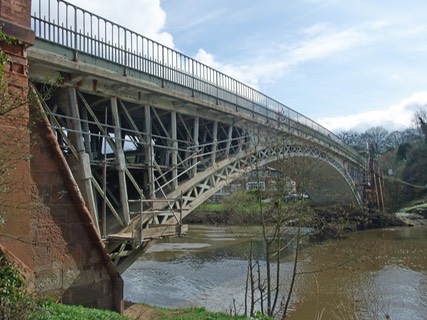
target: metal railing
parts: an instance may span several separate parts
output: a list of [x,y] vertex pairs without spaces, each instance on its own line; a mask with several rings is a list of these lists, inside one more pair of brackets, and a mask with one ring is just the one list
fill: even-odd
[[304,126],[298,126],[297,130],[305,130],[310,135],[340,150],[350,157],[360,161],[360,155],[353,149],[344,144],[336,135],[319,124],[274,99],[269,97],[245,84],[222,73],[179,52],[88,11],[62,0],[32,0],[32,9],[31,24],[37,38],[41,39],[102,59],[163,79],[230,103],[238,105],[242,109],[279,123],[284,119]]

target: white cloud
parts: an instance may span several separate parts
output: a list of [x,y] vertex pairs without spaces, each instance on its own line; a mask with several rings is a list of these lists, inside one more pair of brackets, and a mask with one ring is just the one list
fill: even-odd
[[259,75],[256,68],[251,68],[247,65],[235,66],[228,64],[223,64],[217,61],[215,57],[211,54],[207,52],[203,49],[199,49],[195,56],[195,59],[202,63],[222,72],[227,75],[244,83],[252,87],[257,88],[258,80]]
[[389,106],[385,108],[346,116],[319,119],[316,121],[331,131],[337,132],[350,130],[363,131],[376,126],[381,126],[390,131],[397,130],[402,130],[411,126],[412,118],[416,110],[420,107],[427,105],[427,91],[413,93],[412,95],[396,104]]
[[69,0],[71,3],[83,8],[102,17],[110,20],[129,29],[167,46],[173,48],[174,44],[172,35],[164,31],[166,19],[166,13],[161,7],[160,0],[140,0],[136,1],[132,0],[116,0],[114,4],[103,1]]
[[256,87],[260,84],[266,84],[274,82],[281,77],[286,72],[299,65],[310,61],[331,58],[337,55],[368,43],[370,39],[367,32],[351,29],[340,31],[335,30],[329,27],[325,24],[316,24],[301,30],[302,40],[289,44],[280,44],[276,47],[269,50],[263,49],[261,51],[253,53],[253,57],[239,65],[226,64],[222,63],[213,55],[200,48],[195,56],[197,60],[247,84]]
[[355,30],[350,29],[342,31],[329,30],[324,26],[317,27],[315,26],[308,30],[304,30],[304,34],[308,37],[289,50],[288,54],[290,59],[289,64],[293,65],[305,62],[305,61],[325,58],[333,56],[338,53],[358,47],[365,44],[369,41],[369,37],[365,33]]
[[215,61],[215,57],[211,54],[206,52],[204,49],[200,48],[196,54],[195,57],[196,60],[200,61],[200,62],[209,66],[213,68],[218,68],[216,67],[220,64],[219,63]]
[[395,81],[401,81],[403,80],[401,76],[397,74],[392,74],[388,77],[392,80]]

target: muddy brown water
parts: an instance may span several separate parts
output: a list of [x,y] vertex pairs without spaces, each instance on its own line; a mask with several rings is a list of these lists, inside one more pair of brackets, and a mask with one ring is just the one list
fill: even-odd
[[[336,241],[328,241],[304,246],[299,261],[297,283],[287,319],[427,319],[427,226],[369,230],[350,234],[347,238]],[[203,306],[210,310],[227,312],[232,308],[242,313],[247,265],[246,257],[250,241],[254,242],[254,254],[257,259],[263,260],[263,249],[259,227],[220,227],[191,225],[187,237],[159,241],[152,246],[149,251],[128,269],[123,275],[125,282],[125,299],[135,302],[142,302],[157,306],[174,307]],[[287,292],[293,255],[291,249],[283,256],[281,278],[283,296]]]

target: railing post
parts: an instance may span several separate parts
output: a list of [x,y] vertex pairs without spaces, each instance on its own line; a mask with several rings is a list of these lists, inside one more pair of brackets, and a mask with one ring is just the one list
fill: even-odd
[[127,33],[126,29],[123,28],[124,34],[124,52],[123,50],[124,58],[124,70],[123,75],[126,76],[127,74],[128,62],[128,56],[127,51],[128,53],[127,42]]
[[190,60],[192,61],[192,97],[195,97],[195,61],[194,59]]
[[215,72],[215,77],[216,77],[215,81],[216,89],[216,105],[219,105],[219,88],[218,73],[217,71],[213,71]]
[[162,69],[162,73],[161,77],[162,81],[162,88],[166,87],[165,86],[165,75],[166,71],[165,73],[166,68],[165,59],[165,55],[164,51],[165,47],[162,45],[161,44],[162,54],[162,64],[161,62]]
[[[77,42],[78,38],[77,31],[78,33],[77,24],[77,7],[74,7],[73,5],[74,13],[74,61],[78,61],[78,49]],[[67,6],[69,5],[67,4],[66,4]]]
[[[37,34],[37,30],[35,30],[36,36],[38,35],[41,36],[41,22],[42,24],[41,17],[41,1],[39,1],[38,15],[39,29]],[[35,24],[36,26],[36,23]]]

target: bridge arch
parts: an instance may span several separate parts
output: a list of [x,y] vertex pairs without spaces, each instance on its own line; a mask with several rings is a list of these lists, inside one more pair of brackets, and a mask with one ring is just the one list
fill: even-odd
[[173,197],[183,193],[183,218],[190,213],[226,185],[239,178],[249,172],[268,165],[290,177],[298,183],[304,182],[304,188],[314,202],[318,204],[330,204],[337,203],[362,207],[361,191],[356,186],[347,165],[335,158],[325,150],[321,150],[314,145],[292,144],[264,146],[240,153],[228,159],[223,160],[215,164],[211,169],[199,174],[182,185],[182,189],[170,195]]

